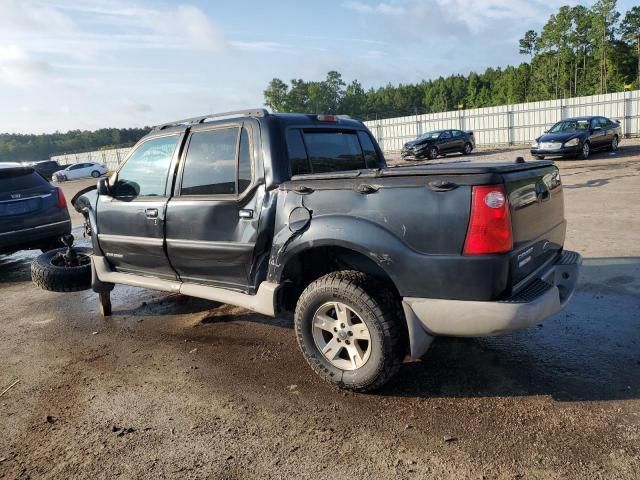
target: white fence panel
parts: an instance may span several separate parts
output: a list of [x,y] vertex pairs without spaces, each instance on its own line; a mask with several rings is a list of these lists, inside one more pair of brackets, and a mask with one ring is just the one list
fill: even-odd
[[51,157],[52,160],[56,160],[59,164],[64,165],[87,162],[94,162],[103,164],[110,170],[115,170],[121,162],[125,160],[131,148],[120,148],[118,149],[112,149],[86,152],[56,156]]
[[427,131],[451,128],[473,131],[477,145],[485,146],[525,144],[529,143],[558,121],[564,118],[580,116],[601,115],[621,122],[625,137],[640,136],[640,91],[635,91],[519,104],[393,118],[365,122],[380,144],[383,151],[391,153],[400,151],[404,143]]

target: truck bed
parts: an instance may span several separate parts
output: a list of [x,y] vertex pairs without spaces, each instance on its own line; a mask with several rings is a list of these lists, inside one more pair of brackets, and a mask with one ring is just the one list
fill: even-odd
[[[542,273],[544,267],[560,254],[564,243],[565,226],[562,190],[557,169],[551,161],[521,162],[456,162],[390,167],[378,169],[296,176],[280,186],[285,214],[301,204],[312,212],[311,229],[324,224],[330,229],[347,228],[355,246],[374,253],[388,271],[397,271],[396,283],[402,296],[489,301],[507,297],[521,290]],[[513,251],[500,254],[473,256],[462,255],[469,224],[473,187],[479,185],[501,185],[507,194],[510,208],[513,242]],[[297,241],[304,241],[304,232]]]

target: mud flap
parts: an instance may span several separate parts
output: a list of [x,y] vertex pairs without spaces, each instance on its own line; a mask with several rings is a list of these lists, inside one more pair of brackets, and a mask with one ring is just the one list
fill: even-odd
[[412,309],[407,303],[403,302],[402,304],[405,315],[409,337],[409,344],[410,348],[409,354],[412,359],[419,359],[426,353],[434,339],[434,337],[426,332],[422,326],[422,324],[415,314]]

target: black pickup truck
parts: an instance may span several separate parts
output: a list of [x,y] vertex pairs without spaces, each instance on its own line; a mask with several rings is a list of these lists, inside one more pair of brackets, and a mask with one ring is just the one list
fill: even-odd
[[[281,311],[295,311],[295,333],[304,357],[319,375],[343,388],[366,392],[382,385],[399,369],[405,357],[422,357],[435,336],[475,336],[496,335],[537,324],[560,310],[574,293],[581,257],[563,249],[565,230],[563,190],[558,170],[550,161],[448,164],[387,167],[382,152],[367,128],[359,121],[333,115],[271,114],[262,109],[194,118],[158,126],[136,145],[116,173],[72,199],[75,208],[86,216],[93,244],[90,287],[100,295],[103,314],[111,315],[109,293],[115,284],[125,284],[231,303],[274,317]],[[46,288],[42,275],[37,283]]]

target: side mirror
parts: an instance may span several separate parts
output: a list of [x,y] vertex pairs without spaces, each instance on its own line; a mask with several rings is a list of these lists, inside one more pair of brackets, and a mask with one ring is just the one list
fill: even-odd
[[109,179],[107,178],[102,178],[98,180],[97,185],[97,190],[99,195],[111,196],[111,187],[109,183]]
[[549,130],[544,130],[543,134],[544,133],[546,134],[549,133]]

